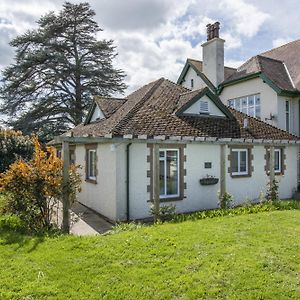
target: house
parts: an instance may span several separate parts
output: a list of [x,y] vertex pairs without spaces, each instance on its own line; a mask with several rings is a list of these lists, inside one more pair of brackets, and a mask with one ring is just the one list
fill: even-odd
[[[102,97],[95,98],[84,124],[79,125],[53,142],[71,145],[75,162],[83,166],[81,173],[83,178],[82,190],[78,195],[78,201],[112,220],[144,219],[150,216],[149,209],[158,190],[161,204],[175,204],[177,212],[190,212],[218,207],[218,192],[228,192],[233,195],[236,204],[249,200],[258,200],[261,193],[266,191],[267,182],[276,178],[279,185],[279,194],[281,198],[290,198],[297,187],[297,169],[295,165],[298,155],[298,146],[299,142],[297,137],[262,121],[258,118],[254,118],[225,105],[218,96],[208,87],[192,91],[179,84],[161,78],[142,87],[123,99]],[[206,179],[211,177],[217,179],[212,182]],[[209,185],[199,184],[205,182],[214,183]]]
[[228,67],[224,67],[224,45],[225,41],[219,37],[219,23],[207,24],[207,41],[202,45],[203,49],[203,61],[188,59],[178,79],[177,83],[193,90],[206,86],[218,94],[223,103],[243,112],[296,135],[300,135],[300,124],[299,120],[300,110],[299,102],[300,96],[300,40],[294,41],[282,46],[260,54],[251,58],[237,69],[232,69]]

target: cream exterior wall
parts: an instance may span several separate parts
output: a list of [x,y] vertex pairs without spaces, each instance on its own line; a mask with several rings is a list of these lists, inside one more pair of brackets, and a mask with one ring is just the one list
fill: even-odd
[[208,101],[209,115],[214,116],[216,116],[225,117],[224,113],[220,110],[208,96],[204,95],[203,97],[199,98],[199,100],[197,101],[184,111],[185,114],[199,114],[200,112],[200,101]]
[[[276,92],[267,84],[263,82],[262,78],[255,78],[249,80],[238,83],[225,87],[224,88],[219,96],[224,104],[228,105],[228,100],[254,94],[260,94],[261,102],[261,120],[266,122],[281,129],[286,130],[285,119],[285,101],[286,99],[290,100],[291,106],[291,113],[290,132],[294,134],[299,135],[299,98],[295,98],[278,96]],[[270,119],[270,113],[276,117],[271,121],[266,119]]]
[[[85,176],[84,168],[80,171],[83,175],[82,192],[78,194],[78,201],[90,207],[105,216],[113,220],[126,220],[126,143],[122,144],[98,144],[97,151],[98,160],[97,164],[98,172],[96,185],[84,181]],[[220,181],[217,185],[201,186],[198,180],[208,175],[220,178],[220,145],[208,144],[187,144],[184,150],[186,175],[184,179],[187,187],[184,191],[184,199],[179,201],[165,202],[161,204],[175,204],[177,212],[189,212],[214,208],[218,208],[218,192],[220,188]],[[147,191],[147,187],[150,183],[150,178],[147,177],[147,172],[150,168],[150,163],[146,161],[150,151],[146,143],[133,143],[130,147],[130,185],[129,189],[130,219],[140,219],[150,217],[149,211],[150,207],[150,195]],[[265,146],[254,146],[252,149],[254,170],[251,177],[239,178],[232,178],[228,172],[229,163],[228,158],[231,149],[226,148],[226,183],[227,191],[234,196],[235,205],[250,200],[258,200],[261,192],[265,193],[268,177],[265,171]],[[284,175],[276,176],[279,183],[279,198],[291,198],[297,186],[297,167],[295,163],[297,159],[298,147],[290,145],[285,147],[286,158],[285,163],[287,167]],[[84,166],[85,158],[85,146],[76,146],[76,163]],[[204,169],[204,162],[212,162],[212,169]]]
[[116,212],[116,197],[117,193],[116,170],[116,152],[111,150],[111,144],[98,144],[96,149],[97,161],[97,183],[95,184],[85,181],[86,176],[85,171],[85,160],[86,150],[84,145],[77,145],[75,151],[76,159],[76,163],[82,166],[80,173],[82,177],[82,182],[81,186],[82,190],[78,195],[77,198],[79,202],[89,207],[114,221],[117,217]]
[[[200,76],[198,76],[196,72],[193,68],[189,67],[189,68],[184,78],[184,80],[181,85],[189,89],[194,90],[202,89],[206,87],[207,87],[206,83],[202,80]],[[191,79],[195,80],[194,81],[194,86],[192,89],[191,84]]]

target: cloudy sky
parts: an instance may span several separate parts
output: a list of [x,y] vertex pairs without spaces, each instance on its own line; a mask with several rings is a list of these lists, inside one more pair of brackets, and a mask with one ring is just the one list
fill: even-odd
[[[96,13],[96,20],[104,31],[99,34],[99,38],[109,38],[114,39],[119,55],[115,64],[127,73],[126,83],[130,86],[125,94],[146,83],[163,76],[172,80],[176,81],[187,57],[201,59],[202,55],[201,44],[206,40],[205,25],[218,20],[221,24],[221,37],[225,39],[225,63],[229,66],[237,66],[250,57],[264,51],[292,40],[300,38],[300,27],[299,22],[300,0],[294,0],[277,1],[271,0],[150,0],[90,0],[89,2]],[[12,62],[14,51],[7,43],[15,36],[35,27],[40,16],[52,10],[59,11],[64,1],[58,0],[1,0],[0,5],[0,70]]]

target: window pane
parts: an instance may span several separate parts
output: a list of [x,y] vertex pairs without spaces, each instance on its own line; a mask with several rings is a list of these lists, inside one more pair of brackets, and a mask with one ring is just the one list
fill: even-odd
[[247,98],[243,98],[241,99],[242,103],[242,108],[247,107]]
[[278,150],[274,152],[275,159],[274,166],[275,171],[280,171],[280,150]]
[[255,95],[255,103],[256,105],[260,105],[260,96],[259,95]]
[[167,151],[167,167],[166,165],[167,171],[167,184],[166,188],[167,192],[167,195],[177,195],[178,193],[178,152],[176,151]]
[[88,172],[89,170],[88,175],[90,177],[96,177],[96,152],[94,151],[89,151],[88,154],[89,157],[88,158],[89,165],[88,166]]
[[256,106],[255,109],[255,116],[256,118],[260,118],[261,117],[260,112],[260,106]]
[[249,96],[248,99],[248,104],[249,106],[253,106],[254,104],[254,96]]
[[[165,195],[165,185],[164,181],[165,175],[165,170],[164,166],[165,162],[164,160],[160,160],[160,195]],[[161,151],[160,153],[162,153]]]
[[241,151],[240,154],[240,172],[246,172],[247,170],[247,152],[245,151]]
[[232,172],[233,173],[240,171],[238,169],[238,152],[236,151],[232,151],[232,160],[231,164]]
[[240,110],[240,99],[235,99],[235,109]]
[[254,107],[249,107],[248,112],[249,116],[250,116],[254,117],[254,111],[255,113]]
[[234,107],[234,100],[228,100],[228,106],[233,107]]

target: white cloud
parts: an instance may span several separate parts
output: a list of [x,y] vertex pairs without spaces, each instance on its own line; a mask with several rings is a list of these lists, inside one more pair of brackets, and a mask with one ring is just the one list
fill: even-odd
[[232,27],[238,34],[242,36],[251,37],[255,36],[258,32],[261,26],[270,16],[270,15],[260,10],[255,6],[243,0],[221,0],[219,6],[219,7],[228,18],[230,17],[232,21]]
[[287,43],[292,41],[293,39],[288,37],[286,38],[278,38],[274,40],[273,41],[272,43],[274,48],[277,47],[281,46]]

